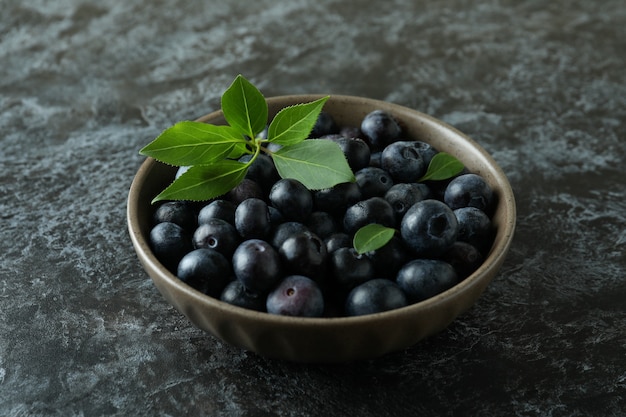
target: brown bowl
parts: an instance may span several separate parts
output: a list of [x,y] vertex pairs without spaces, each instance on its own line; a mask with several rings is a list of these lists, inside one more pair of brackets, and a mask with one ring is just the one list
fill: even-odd
[[[492,219],[497,231],[492,248],[482,265],[470,276],[452,288],[430,299],[398,309],[376,314],[354,317],[320,318],[301,318],[273,315],[237,307],[207,296],[180,281],[157,260],[148,243],[152,209],[150,201],[172,181],[176,170],[149,158],[142,164],[131,186],[128,199],[127,218],[131,239],[141,263],[163,296],[195,325],[228,343],[257,353],[263,356],[301,362],[343,362],[374,357],[409,347],[424,338],[444,329],[458,316],[470,308],[496,275],[506,256],[514,234],[516,214],[514,195],[505,174],[488,153],[473,141],[447,124],[414,110],[386,102],[357,97],[334,95],[328,100],[324,108],[341,126],[359,126],[362,118],[371,111],[381,109],[390,112],[399,120],[409,137],[427,142],[439,150],[455,155],[472,172],[483,176],[497,194],[498,202]],[[270,118],[284,107],[317,99],[320,95],[296,95],[267,98]],[[216,111],[197,120],[216,124],[225,123],[222,112]]]

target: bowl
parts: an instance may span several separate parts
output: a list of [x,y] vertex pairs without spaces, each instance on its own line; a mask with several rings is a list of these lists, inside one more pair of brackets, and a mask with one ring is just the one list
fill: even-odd
[[[425,338],[441,331],[473,305],[497,274],[509,249],[515,229],[516,210],[513,192],[505,174],[490,155],[474,141],[452,127],[434,118],[415,110],[391,103],[360,97],[334,95],[325,104],[324,111],[330,113],[340,126],[358,126],[365,115],[376,109],[387,111],[396,117],[409,137],[429,143],[439,150],[455,155],[471,172],[482,175],[497,195],[497,204],[492,219],[496,230],[493,245],[481,266],[468,277],[453,287],[431,298],[396,310],[356,317],[309,318],[281,316],[249,310],[228,304],[206,295],[183,283],[163,266],[151,251],[148,238],[151,225],[151,200],[173,180],[176,168],[165,165],[148,157],[141,165],[130,187],[127,209],[127,223],[134,248],[143,267],[165,299],[197,327],[230,344],[266,357],[306,363],[338,363],[373,358],[410,347]],[[285,106],[313,101],[321,95],[291,95],[267,98],[270,119]],[[214,124],[225,124],[222,112],[216,111],[197,120]]]

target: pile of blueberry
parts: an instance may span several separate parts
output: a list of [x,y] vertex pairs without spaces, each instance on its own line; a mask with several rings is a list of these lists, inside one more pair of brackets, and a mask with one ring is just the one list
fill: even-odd
[[[417,183],[438,151],[427,143],[403,137],[402,127],[393,116],[383,111],[375,111],[365,116],[360,127],[339,127],[329,114],[322,111],[310,137],[332,139],[341,147],[356,177],[356,182],[340,184],[330,189],[311,191],[294,179],[280,179],[270,157],[259,155],[240,184],[221,198],[203,204],[175,201],[162,203],[155,208],[150,236],[151,248],[159,260],[182,281],[208,295],[238,306],[268,313],[294,316],[327,317],[364,315],[394,309],[429,298],[453,286],[471,274],[482,262],[493,242],[493,228],[491,220],[496,198],[492,190],[481,176],[464,171],[450,180]],[[383,248],[359,255],[352,246],[353,235],[360,227],[374,222],[397,230],[394,236]]]

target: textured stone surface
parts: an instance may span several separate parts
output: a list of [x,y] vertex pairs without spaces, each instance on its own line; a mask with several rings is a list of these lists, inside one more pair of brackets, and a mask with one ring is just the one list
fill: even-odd
[[[289,415],[405,416],[416,415],[619,416],[626,410],[626,235],[626,11],[623,1],[408,1],[222,1],[130,0],[115,2],[3,0],[0,23],[0,416],[161,416],[215,414],[238,416]],[[132,178],[142,160],[136,151],[174,121],[194,118],[218,108],[220,95],[238,72],[242,73],[268,95],[316,92],[351,94],[393,101],[439,117],[473,137],[494,155],[511,180],[518,202],[518,232],[503,270],[477,305],[443,332],[406,351],[363,363],[338,366],[307,366],[271,361],[231,348],[196,329],[165,303],[141,268],[132,249],[125,225],[125,198]]]

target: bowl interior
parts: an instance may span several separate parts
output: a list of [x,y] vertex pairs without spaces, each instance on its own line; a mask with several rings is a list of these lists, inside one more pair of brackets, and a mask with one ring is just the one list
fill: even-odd
[[[358,317],[312,318],[285,317],[252,311],[230,305],[205,295],[184,284],[162,266],[152,253],[148,241],[152,209],[150,201],[172,181],[176,169],[148,158],[141,166],[130,188],[127,214],[130,236],[140,261],[162,295],[195,325],[229,343],[258,353],[265,356],[303,362],[339,362],[374,357],[412,345],[421,339],[442,330],[473,304],[496,274],[503,262],[512,240],[515,227],[515,203],[513,193],[506,176],[490,155],[475,142],[450,126],[429,116],[411,109],[390,103],[365,98],[333,95],[323,108],[342,126],[358,126],[362,118],[371,111],[379,109],[392,113],[400,122],[408,137],[429,143],[439,150],[452,154],[462,161],[469,170],[484,177],[496,193],[498,200],[492,219],[496,232],[492,248],[482,265],[470,276],[452,288],[432,298],[403,308],[382,313]],[[322,96],[318,95],[297,95],[267,98],[270,117],[286,106],[311,101]],[[226,123],[220,110],[202,117],[197,120],[216,124]]]

